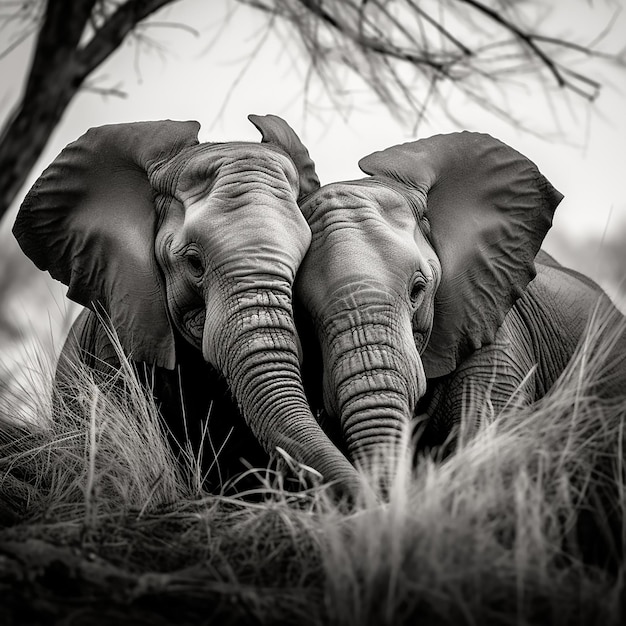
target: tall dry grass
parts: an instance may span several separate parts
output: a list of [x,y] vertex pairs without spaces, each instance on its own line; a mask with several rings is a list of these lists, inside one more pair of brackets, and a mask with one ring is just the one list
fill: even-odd
[[[623,328],[610,329],[598,318],[566,372],[543,400],[530,408],[513,401],[505,414],[493,420],[486,404],[478,432],[460,443],[455,453],[444,460],[423,456],[413,466],[408,453],[386,502],[375,501],[367,489],[356,502],[338,504],[307,469],[293,465],[302,490],[286,489],[282,473],[258,469],[260,489],[233,498],[203,492],[200,466],[191,454],[177,459],[164,438],[156,408],[127,365],[111,383],[96,385],[90,372],[76,365],[63,396],[31,395],[29,411],[39,411],[38,428],[18,422],[22,398],[5,399],[0,436],[0,583],[6,616],[27,612],[31,621],[60,616],[76,623],[117,623],[385,624],[622,624],[625,618],[624,595],[624,428],[626,396],[602,401],[596,395],[599,382],[609,374],[615,354],[610,352]],[[50,367],[41,390],[50,386]]]

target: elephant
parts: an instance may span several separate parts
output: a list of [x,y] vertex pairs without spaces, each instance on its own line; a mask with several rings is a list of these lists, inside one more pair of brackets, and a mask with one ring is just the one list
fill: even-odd
[[107,375],[121,366],[101,319],[109,320],[125,352],[150,387],[173,431],[181,433],[181,400],[195,419],[206,418],[210,385],[223,385],[219,395],[232,395],[250,435],[246,440],[235,416],[232,423],[246,442],[235,449],[256,459],[260,450],[270,457],[280,447],[297,461],[316,470],[339,491],[354,492],[360,480],[355,469],[320,428],[306,400],[300,370],[300,348],[294,323],[292,296],[294,278],[311,240],[310,230],[296,201],[320,187],[312,160],[294,131],[279,116],[248,116],[261,133],[262,142],[198,143],[199,122],[194,121],[156,121],[116,124],[92,128],[61,152],[31,188],[19,210],[13,232],[23,250],[39,268],[68,286],[68,297],[86,307],[75,323],[63,349],[56,378],[66,371],[68,359],[81,359],[93,369]]
[[[473,402],[489,399],[494,414],[500,414],[516,390],[528,404],[545,395],[572,357],[592,312],[598,306],[614,316],[614,323],[623,319],[594,281],[563,267],[540,248],[562,196],[528,158],[491,136],[467,131],[425,138],[372,153],[358,161],[365,178],[325,185],[302,200],[301,209],[312,231],[312,242],[299,270],[295,291],[317,337],[317,356],[323,375],[318,385],[327,414],[336,427],[335,439],[351,461],[385,482],[392,479],[405,447],[407,429],[421,427],[423,445],[432,449],[449,441]],[[623,335],[613,353],[622,358],[606,381],[605,394],[626,388],[626,342]]]

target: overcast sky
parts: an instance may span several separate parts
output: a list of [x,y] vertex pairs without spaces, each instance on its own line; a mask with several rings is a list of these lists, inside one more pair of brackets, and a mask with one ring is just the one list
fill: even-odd
[[[212,0],[209,16],[205,0],[185,0],[156,15],[156,23],[175,22],[191,26],[200,36],[183,29],[156,25],[141,32],[154,38],[163,49],[139,52],[137,46],[127,41],[94,75],[97,87],[122,89],[126,98],[84,92],[74,99],[0,231],[0,245],[15,246],[9,233],[17,206],[34,180],[66,144],[74,140],[90,127],[107,123],[157,119],[196,119],[202,123],[200,141],[259,140],[258,131],[245,119],[249,113],[282,115],[303,139],[316,163],[322,183],[361,177],[356,161],[372,151],[415,138],[410,124],[402,125],[372,95],[346,76],[344,105],[340,115],[318,82],[311,81],[307,108],[301,95],[306,69],[300,49],[271,34],[259,51],[258,42],[266,20],[257,12],[230,0]],[[626,229],[626,73],[596,61],[580,66],[606,85],[593,108],[574,99],[551,105],[537,86],[525,80],[506,94],[514,110],[537,135],[525,133],[451,94],[449,104],[458,119],[454,123],[439,111],[431,110],[431,118],[418,127],[417,137],[465,129],[490,133],[527,155],[566,197],[556,213],[553,230],[546,241],[547,249],[558,254],[564,239],[571,241],[567,262],[578,245],[581,251],[573,260],[597,278],[602,272],[600,256],[588,252],[589,239],[625,237]],[[625,5],[624,1],[591,3],[584,0],[560,0],[546,3],[555,6],[552,15],[544,18],[562,34],[591,41],[604,29],[615,9]],[[6,117],[20,91],[30,52],[29,41],[0,62],[0,122]],[[615,50],[626,43],[626,11],[622,11],[603,47]],[[4,49],[8,33],[0,30],[0,36]],[[563,130],[559,136],[555,131],[555,118]],[[225,23],[226,10],[237,9]],[[247,65],[244,75],[233,81]],[[206,42],[216,39],[209,50]]]

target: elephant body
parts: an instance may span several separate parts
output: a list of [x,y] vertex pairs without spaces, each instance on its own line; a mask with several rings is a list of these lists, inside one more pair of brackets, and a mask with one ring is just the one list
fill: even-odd
[[[184,439],[183,415],[197,435],[206,421],[209,403],[229,396],[239,411],[225,411],[209,434],[219,440],[244,420],[251,437],[235,435],[232,445],[245,451],[249,438],[255,442],[248,452],[255,458],[259,446],[271,457],[279,446],[296,461],[312,467],[341,491],[355,491],[360,483],[356,470],[323,432],[308,405],[301,376],[299,343],[293,315],[293,281],[310,242],[310,229],[298,206],[298,198],[320,187],[314,166],[299,138],[283,120],[272,115],[248,117],[262,133],[262,142],[198,143],[198,122],[159,121],[112,125],[91,129],[65,149],[42,174],[23,201],[13,231],[22,249],[38,266],[69,287],[67,296],[91,310],[80,317],[64,352],[85,361],[102,377],[119,366],[105,332],[98,328],[94,312],[114,328],[124,352],[153,391],[175,439]],[[220,389],[211,397],[215,379],[227,386]]]
[[[264,138],[262,143],[197,143],[197,122],[152,122],[95,128],[66,148],[33,186],[22,206],[13,230],[20,244],[37,265],[69,286],[68,296],[87,307],[70,333],[57,374],[61,385],[66,365],[77,358],[106,378],[121,365],[99,318],[111,323],[143,384],[153,393],[175,444],[200,448],[207,418],[210,441],[206,458],[216,488],[242,468],[239,458],[260,466],[281,447],[299,463],[312,467],[342,493],[355,494],[365,489],[358,467],[373,475],[375,490],[394,478],[410,424],[420,423],[420,445],[441,446],[461,424],[471,429],[476,406],[486,404],[498,415],[511,401],[529,403],[543,397],[570,363],[593,315],[608,321],[602,329],[607,338],[624,322],[594,281],[565,268],[540,249],[561,196],[528,158],[488,135],[466,132],[441,135],[377,151],[358,162],[366,178],[320,186],[307,150],[285,122],[274,116],[249,116]],[[626,340],[623,334],[612,343],[603,376],[592,392],[609,397],[626,389]]]
[[[238,477],[250,467],[262,468],[268,465],[270,458],[248,427],[222,375],[204,360],[201,353],[187,342],[180,334],[175,333],[177,365],[172,369],[137,361],[129,361],[140,384],[153,398],[161,417],[164,434],[169,440],[175,455],[185,463],[190,461],[189,452],[200,461],[200,468],[204,477],[203,487],[212,492],[221,492],[231,479]],[[55,388],[62,396],[64,404],[71,403],[73,399],[75,363],[80,362],[92,372],[96,381],[108,388],[111,380],[116,380],[120,366],[118,352],[120,348],[114,346],[102,320],[91,310],[83,309],[71,328],[60,355],[55,376]],[[251,477],[232,486],[236,489],[257,486]],[[124,386],[123,376],[117,384]]]
[[358,164],[368,177],[325,185],[305,198],[300,206],[312,230],[312,242],[299,271],[295,289],[317,333],[323,377],[321,384],[324,407],[339,433],[349,459],[383,481],[394,477],[405,434],[414,426],[419,446],[436,447],[451,443],[459,429],[471,434],[485,408],[498,415],[511,402],[526,404],[542,398],[567,368],[594,314],[604,323],[602,334],[612,345],[606,362],[609,366],[591,392],[607,398],[626,391],[626,339],[618,334],[625,320],[594,281],[563,267],[540,249],[562,196],[527,158],[489,135],[464,132],[440,135],[392,147],[364,157]]
[[524,294],[508,312],[492,343],[474,352],[449,375],[428,380],[428,391],[417,408],[417,422],[422,424],[423,431],[418,442],[418,447],[439,447],[449,444],[453,447],[456,440],[451,435],[459,430],[470,437],[478,423],[477,417],[488,407],[487,418],[496,416],[509,406],[530,405],[546,395],[588,340],[587,361],[597,360],[588,373],[595,383],[583,393],[591,393],[605,399],[624,397],[626,393],[626,321],[600,287],[586,276],[561,265],[544,251],[540,251],[535,260],[537,275],[529,284]]

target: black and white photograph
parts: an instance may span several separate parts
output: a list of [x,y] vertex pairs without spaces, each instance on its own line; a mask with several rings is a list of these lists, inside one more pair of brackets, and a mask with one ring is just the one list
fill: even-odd
[[12,625],[149,625],[446,626],[623,625],[626,616],[626,1],[616,0],[0,0],[0,624]]

